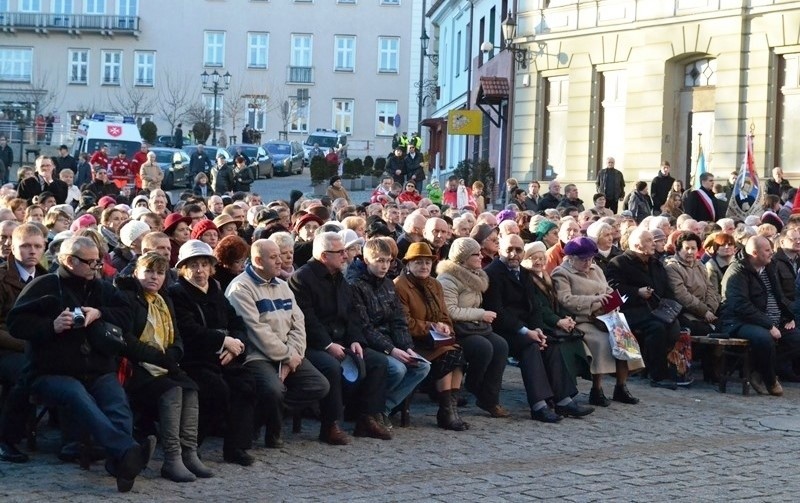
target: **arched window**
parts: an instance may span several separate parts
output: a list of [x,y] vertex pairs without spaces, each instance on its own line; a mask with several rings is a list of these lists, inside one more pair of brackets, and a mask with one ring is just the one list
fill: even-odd
[[685,65],[684,87],[693,87],[712,86],[716,85],[716,59],[701,59]]

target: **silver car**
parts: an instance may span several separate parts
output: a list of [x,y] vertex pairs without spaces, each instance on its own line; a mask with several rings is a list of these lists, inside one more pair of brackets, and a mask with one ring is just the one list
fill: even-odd
[[273,164],[270,157],[264,148],[258,145],[248,144],[229,145],[227,151],[234,159],[239,152],[246,156],[249,160],[249,165],[253,174],[254,179],[257,180],[263,176],[269,178],[273,178]]

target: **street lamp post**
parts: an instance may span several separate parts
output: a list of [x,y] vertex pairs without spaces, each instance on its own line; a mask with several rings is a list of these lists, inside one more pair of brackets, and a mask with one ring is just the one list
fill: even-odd
[[[207,90],[213,92],[213,113],[212,136],[212,145],[217,146],[217,130],[219,119],[219,114],[217,104],[219,95],[230,87],[231,75],[228,71],[224,75],[220,75],[218,71],[214,69],[213,73],[209,74],[204,70],[201,76],[202,87]],[[222,77],[222,82],[219,81]]]

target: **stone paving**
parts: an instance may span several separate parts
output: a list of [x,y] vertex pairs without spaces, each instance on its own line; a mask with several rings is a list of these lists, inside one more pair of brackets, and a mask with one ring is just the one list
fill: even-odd
[[[632,378],[629,389],[643,401],[634,407],[615,403],[583,419],[567,419],[553,426],[530,421],[518,369],[507,368],[501,401],[515,414],[511,419],[491,419],[473,404],[461,409],[472,428],[465,432],[446,432],[435,427],[436,406],[423,395],[417,395],[412,406],[412,427],[394,428],[394,440],[355,439],[349,447],[333,447],[317,442],[318,422],[306,418],[300,434],[291,434],[288,420],[285,429],[286,448],[276,451],[259,447],[251,450],[258,462],[247,468],[221,463],[221,441],[212,438],[201,449],[204,458],[216,472],[216,477],[187,484],[173,483],[159,477],[160,451],[129,494],[120,495],[100,462],[87,471],[60,462],[52,455],[57,446],[56,434],[45,427],[41,449],[27,465],[0,464],[0,501],[167,501],[190,500],[221,501],[338,501],[361,502],[408,501],[518,501],[543,500],[576,502],[607,501],[796,501],[800,483],[797,454],[800,447],[799,386],[788,384],[785,397],[741,396],[736,385],[724,396],[702,381],[689,389],[673,391],[649,388],[641,379]],[[589,383],[579,382],[581,402],[587,399]],[[605,389],[610,392],[614,384],[609,378]]]

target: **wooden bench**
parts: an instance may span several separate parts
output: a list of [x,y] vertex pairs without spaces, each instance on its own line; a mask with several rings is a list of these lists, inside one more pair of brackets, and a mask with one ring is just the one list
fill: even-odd
[[[748,395],[750,388],[750,373],[749,342],[745,339],[723,337],[719,334],[709,334],[709,336],[691,336],[692,342],[699,345],[708,346],[711,352],[710,362],[719,370],[718,392],[726,393],[728,381],[742,383],[742,395]],[[704,366],[704,378],[709,375]],[[730,358],[732,365],[728,365]],[[733,375],[738,372],[738,377]]]

